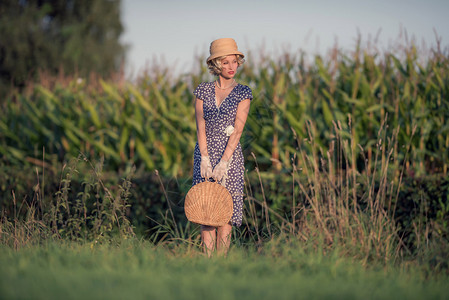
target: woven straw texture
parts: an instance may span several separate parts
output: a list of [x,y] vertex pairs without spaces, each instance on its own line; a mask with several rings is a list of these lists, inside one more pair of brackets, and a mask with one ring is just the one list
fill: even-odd
[[199,183],[193,186],[186,195],[184,207],[186,216],[189,221],[199,224],[217,227],[225,225],[231,218],[233,211],[233,204],[232,197],[228,190],[220,184],[213,182],[209,182],[205,182]]

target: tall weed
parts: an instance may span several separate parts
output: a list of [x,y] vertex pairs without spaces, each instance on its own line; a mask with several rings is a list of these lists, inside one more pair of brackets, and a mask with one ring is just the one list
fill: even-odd
[[[102,175],[103,159],[99,159],[95,167],[85,156],[81,155],[65,165],[61,171],[60,187],[51,201],[47,201],[41,197],[39,183],[35,188],[35,198],[30,202],[25,199],[21,202],[22,207],[16,208],[16,199],[13,191],[12,195],[14,204],[14,217],[6,216],[3,210],[0,231],[1,243],[17,248],[27,246],[50,239],[59,239],[79,241],[94,240],[98,242],[106,241],[116,236],[127,238],[135,235],[133,228],[127,216],[128,202],[130,194],[132,172],[122,179],[122,183],[117,186],[109,187],[104,184]],[[72,178],[79,175],[78,167],[82,163],[88,164],[90,168],[90,174],[85,179],[80,190],[72,185]],[[23,209],[25,213],[19,213]]]

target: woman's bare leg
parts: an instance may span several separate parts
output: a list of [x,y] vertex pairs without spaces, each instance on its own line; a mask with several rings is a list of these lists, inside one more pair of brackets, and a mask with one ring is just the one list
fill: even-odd
[[216,228],[211,226],[202,225],[201,228],[201,235],[203,246],[203,251],[210,257],[215,249],[216,239]]
[[231,237],[232,229],[232,225],[228,223],[228,224],[225,225],[217,228],[218,235],[217,238],[217,248],[218,252],[223,253],[226,255],[230,246]]

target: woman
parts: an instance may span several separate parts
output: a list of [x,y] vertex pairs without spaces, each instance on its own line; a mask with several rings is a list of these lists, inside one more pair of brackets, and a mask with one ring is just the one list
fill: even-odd
[[244,61],[244,55],[238,50],[236,42],[230,38],[222,38],[212,42],[210,46],[210,55],[207,59],[207,64],[211,74],[218,76],[214,82],[204,82],[199,85],[194,92],[195,97],[195,109],[198,141],[195,147],[194,158],[193,185],[205,181],[211,177],[226,187],[232,196],[234,205],[233,214],[229,223],[221,227],[201,226],[201,236],[205,252],[210,256],[214,250],[226,253],[230,245],[232,226],[239,227],[242,223],[244,176],[244,161],[241,146],[239,142],[248,114],[252,97],[252,90],[247,86],[238,84],[234,79],[237,69]]

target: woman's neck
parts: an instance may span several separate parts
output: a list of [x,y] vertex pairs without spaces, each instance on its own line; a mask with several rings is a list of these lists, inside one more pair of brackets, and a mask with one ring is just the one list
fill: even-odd
[[232,78],[225,78],[221,76],[218,76],[217,81],[218,84],[220,88],[224,89],[232,86],[235,84],[235,80]]

